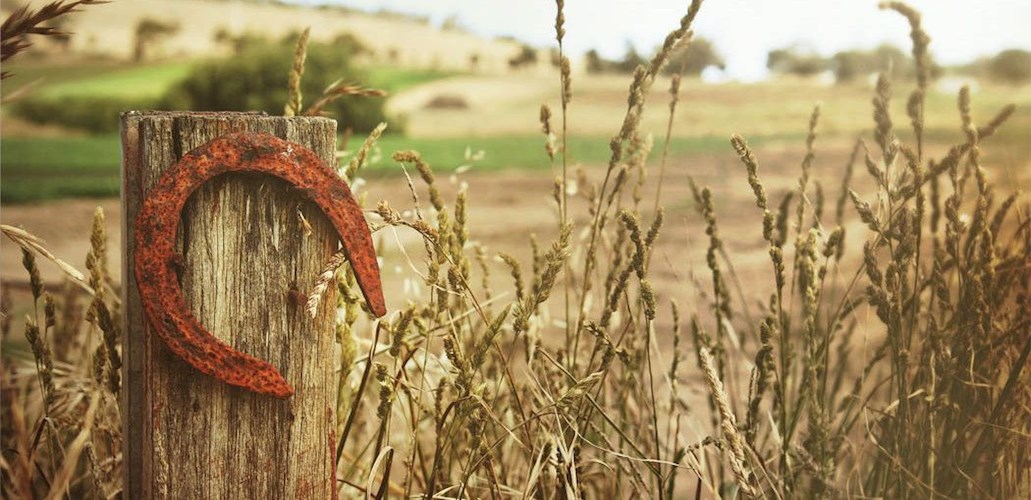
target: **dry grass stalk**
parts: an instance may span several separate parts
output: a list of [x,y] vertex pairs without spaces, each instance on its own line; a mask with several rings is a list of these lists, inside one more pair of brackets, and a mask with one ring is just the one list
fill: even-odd
[[[677,106],[679,99],[679,92],[682,78],[679,72],[672,76],[669,92],[670,96],[669,110],[665,134],[655,197],[655,202],[653,210],[657,213],[660,207],[662,188],[664,184],[666,167],[668,157],[670,148],[673,124]],[[689,37],[680,43],[682,44],[691,43]]]
[[80,271],[66,262],[58,258],[47,249],[43,240],[25,230],[7,225],[0,225],[0,229],[5,235],[24,249],[31,252],[36,253],[57,265],[63,272],[72,278],[92,295],[93,290],[84,283],[86,279],[85,275]]
[[[4,61],[31,46],[29,35],[50,36],[67,36],[68,33],[56,27],[44,26],[45,23],[52,22],[72,12],[76,12],[78,8],[83,6],[104,4],[108,2],[101,0],[57,0],[46,4],[37,10],[30,10],[28,5],[23,5],[7,17],[0,28],[0,61]],[[5,71],[0,75],[0,79],[7,78],[11,74]]]
[[363,166],[368,155],[380,137],[387,127],[386,122],[381,122],[370,133],[359,150],[353,156],[344,172],[344,178],[352,182],[356,177],[358,170]]
[[309,107],[305,110],[304,115],[309,116],[319,116],[323,114],[323,109],[329,104],[338,99],[349,96],[368,98],[373,97],[385,97],[389,94],[384,90],[367,88],[356,84],[348,83],[343,79],[339,79],[325,88],[323,94]]
[[322,271],[317,278],[315,283],[306,301],[306,309],[310,317],[314,318],[317,317],[318,309],[324,295],[336,275],[336,271],[347,262],[347,257],[344,250],[339,250],[328,259]]
[[[648,68],[640,66],[636,69],[628,91],[627,110],[620,130],[610,141],[611,157],[595,203],[591,210],[593,217],[581,278],[584,284],[577,310],[576,327],[572,333],[575,338],[573,344],[573,360],[575,365],[585,318],[584,311],[590,286],[590,277],[596,264],[598,236],[620,185],[621,174],[625,174],[625,170],[619,170],[624,154],[625,144],[635,135],[640,122],[646,100],[647,90],[655,76],[665,63],[670,52],[679,40],[686,36],[692,23],[700,8],[702,0],[693,0],[681,22],[679,27],[670,32],[662,48],[656,54]],[[614,180],[616,185],[609,191],[609,183]],[[609,200],[603,208],[602,204],[605,199]]]
[[716,402],[719,413],[720,427],[725,441],[730,451],[728,458],[739,486],[746,495],[754,495],[749,472],[746,468],[747,458],[745,454],[745,442],[738,430],[735,416],[731,408],[729,400],[723,384],[717,373],[715,363],[708,349],[702,347],[698,352],[700,362],[710,393]]
[[304,70],[305,61],[307,56],[307,46],[310,33],[310,27],[306,27],[302,32],[298,38],[295,48],[292,66],[288,78],[288,100],[284,107],[284,116],[291,117],[301,114],[303,97],[301,87],[301,82]]

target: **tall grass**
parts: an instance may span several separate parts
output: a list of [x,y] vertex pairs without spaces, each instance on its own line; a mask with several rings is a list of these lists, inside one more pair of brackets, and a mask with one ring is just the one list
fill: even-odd
[[[671,49],[687,40],[702,1],[695,0],[652,61],[633,73],[623,125],[610,139],[608,164],[597,179],[565,162],[565,115],[575,112],[570,74],[561,70],[562,124],[553,128],[550,109],[542,108],[542,160],[554,164],[555,231],[542,244],[531,238],[530,260],[490,252],[468,231],[468,187],[445,200],[430,162],[415,150],[395,151],[412,197],[403,210],[379,201],[376,233],[415,232],[422,242],[422,253],[402,253],[401,262],[430,293],[411,297],[386,319],[371,323],[362,311],[352,274],[336,260],[319,283],[339,287],[338,475],[342,495],[409,496],[460,498],[761,497],[1014,498],[1028,489],[1028,378],[1031,240],[1026,203],[1017,194],[996,197],[980,153],[1012,108],[979,125],[970,113],[970,91],[960,92],[957,105],[965,142],[936,153],[922,141],[929,67],[928,42],[916,12],[897,2],[885,5],[909,19],[919,76],[905,106],[913,140],[900,141],[891,111],[891,75],[881,75],[872,98],[874,133],[856,143],[834,205],[811,175],[818,149],[820,108],[811,115],[797,185],[778,200],[770,199],[758,156],[740,135],[729,142],[742,164],[741,189],[751,189],[763,221],[753,237],[768,249],[773,281],[750,288],[769,297],[754,315],[720,234],[720,202],[710,189],[690,181],[701,223],[690,230],[705,235],[707,278],[683,293],[694,305],[684,309],[654,291],[650,276],[656,242],[663,237],[664,210],[643,191],[653,142],[639,126],[646,99]],[[94,224],[88,283],[93,297],[84,311],[73,298],[52,299],[38,281],[32,244],[24,242],[35,307],[24,327],[32,354],[4,364],[4,450],[3,489],[9,495],[111,496],[118,491],[117,308],[105,270],[103,225]],[[346,178],[357,179],[378,132],[347,162]],[[873,188],[851,183],[856,162],[866,166]],[[555,32],[561,47],[564,20],[559,1]],[[675,113],[679,84],[673,80],[669,113]],[[574,212],[569,197],[580,198],[584,213]],[[512,284],[498,289],[499,275]]]

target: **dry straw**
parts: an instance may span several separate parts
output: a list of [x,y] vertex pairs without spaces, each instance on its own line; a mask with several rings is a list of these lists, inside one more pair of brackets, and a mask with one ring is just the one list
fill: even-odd
[[[28,4],[21,6],[7,17],[0,28],[0,61],[5,61],[16,54],[25,50],[31,46],[28,36],[33,35],[56,37],[61,36],[68,36],[69,33],[55,26],[45,26],[45,24],[53,23],[70,13],[75,12],[82,6],[96,5],[108,3],[102,0],[76,0],[72,1],[58,0],[46,4],[37,10],[30,10]],[[0,79],[6,78],[12,74],[5,71],[0,75]]]
[[745,452],[745,442],[738,429],[735,416],[732,409],[724,386],[717,373],[714,360],[708,349],[703,347],[698,350],[699,360],[710,392],[717,405],[722,434],[730,452],[727,457],[739,486],[745,495],[755,495],[751,486],[750,474],[746,468],[747,458]]
[[284,116],[289,117],[295,116],[301,114],[303,97],[301,87],[301,80],[303,75],[305,62],[307,54],[307,46],[310,33],[310,27],[306,27],[300,35],[296,43],[292,66],[289,74],[288,83],[288,101],[284,108]]

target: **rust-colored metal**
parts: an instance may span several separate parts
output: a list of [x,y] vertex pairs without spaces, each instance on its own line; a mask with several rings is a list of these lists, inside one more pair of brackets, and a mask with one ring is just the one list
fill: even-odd
[[378,265],[370,233],[360,208],[344,181],[308,148],[263,133],[240,133],[220,137],[188,153],[164,174],[147,194],[135,223],[135,276],[145,314],[151,326],[172,352],[200,371],[232,385],[286,399],[294,390],[275,367],[264,361],[236,350],[218,339],[205,329],[191,312],[182,294],[175,270],[177,256],[174,247],[182,210],[190,194],[203,183],[221,174],[232,172],[255,172],[273,175],[287,181],[323,210],[339,235],[359,285],[372,312],[378,317],[386,313]]

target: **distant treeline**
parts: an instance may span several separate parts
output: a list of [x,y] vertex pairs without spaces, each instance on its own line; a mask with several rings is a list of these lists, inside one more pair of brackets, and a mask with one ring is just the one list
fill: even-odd
[[[908,53],[890,44],[884,44],[872,50],[844,50],[827,57],[796,47],[788,47],[769,51],[767,58],[767,68],[774,74],[786,75],[809,76],[828,72],[833,73],[835,80],[840,83],[847,83],[862,79],[874,73],[889,71],[897,78],[913,78],[915,74],[914,63]],[[1001,83],[1021,84],[1031,81],[1031,52],[1018,49],[1007,49],[993,56],[981,58],[968,64],[946,67],[936,64],[932,64],[932,76],[937,77],[947,72],[957,74],[988,78]]]
[[[869,50],[855,49],[840,51],[828,57],[797,46],[784,47],[769,51],[767,57],[767,67],[772,74],[807,77],[830,73],[837,83],[849,83],[865,79],[873,74],[890,70],[895,78],[913,78],[915,74],[914,64],[909,54],[896,46],[885,44]],[[932,66],[932,76],[939,76],[947,72],[984,78],[1003,83],[1018,84],[1031,82],[1031,52],[1020,49],[1007,49],[993,56],[985,57],[964,65],[945,67],[936,64]],[[709,67],[724,68],[724,59],[711,41],[700,37],[677,48],[666,67],[665,72],[680,72],[686,75],[696,76]],[[649,55],[640,53],[629,43],[623,57],[618,59],[606,59],[593,49],[585,54],[586,69],[590,73],[631,73],[639,65],[648,63]]]
[[[670,55],[669,60],[663,71],[669,74],[677,72],[695,77],[708,67],[724,68],[725,63],[723,59],[711,41],[701,37],[696,37],[688,43],[683,43],[676,47]],[[651,56],[647,54],[640,54],[634,46],[628,43],[626,51],[622,59],[614,60],[605,59],[594,49],[589,50],[585,55],[585,65],[588,73],[632,73],[638,65],[647,65]]]

